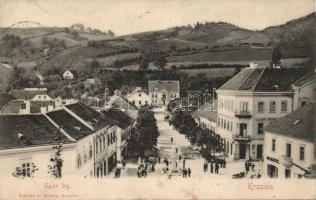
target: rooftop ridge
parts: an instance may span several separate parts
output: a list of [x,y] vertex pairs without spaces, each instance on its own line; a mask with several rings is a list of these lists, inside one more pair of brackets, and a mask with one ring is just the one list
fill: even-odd
[[239,85],[238,90],[241,89],[241,88],[245,82],[249,79],[250,76],[254,73],[255,69],[246,68],[246,71],[248,69],[252,71],[248,76],[242,83],[241,85],[240,83],[240,87]]
[[266,69],[267,68],[263,68],[263,69],[256,82],[254,85],[253,90],[255,89],[258,83]]

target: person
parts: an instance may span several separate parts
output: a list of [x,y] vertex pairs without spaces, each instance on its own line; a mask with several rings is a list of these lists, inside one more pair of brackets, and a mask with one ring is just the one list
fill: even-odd
[[186,161],[184,157],[183,162],[183,169],[185,169],[185,163]]
[[246,174],[248,174],[249,168],[249,161],[247,160],[245,164],[245,168]]
[[184,176],[186,179],[187,175],[187,169],[184,169]]
[[223,167],[226,168],[226,161],[227,160],[223,159]]
[[168,168],[169,162],[169,160],[166,160],[166,165]]
[[217,161],[215,164],[215,174],[218,174],[219,172],[219,163]]
[[123,170],[125,168],[126,164],[125,160],[123,160],[122,162]]
[[206,163],[204,161],[203,166],[203,171],[206,172]]
[[191,175],[191,169],[189,167],[187,173],[188,171],[188,177],[192,176]]
[[213,162],[211,162],[210,165],[210,170],[213,175]]

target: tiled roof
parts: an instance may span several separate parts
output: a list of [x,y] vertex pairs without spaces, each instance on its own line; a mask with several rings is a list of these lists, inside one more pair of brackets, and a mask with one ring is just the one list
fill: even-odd
[[257,92],[280,91],[292,91],[291,85],[304,75],[307,69],[293,68],[283,68],[279,69],[273,68],[246,68],[241,70],[238,74],[224,84],[219,90],[227,90],[250,91]]
[[201,108],[197,110],[192,113],[193,116],[196,117],[200,117],[210,120],[208,121],[216,122],[217,118],[217,113],[216,109],[217,105],[216,106],[217,102],[216,104],[217,101],[215,101],[215,105],[214,106],[215,110],[212,110],[213,107],[212,104],[208,103],[204,104],[200,107]]
[[66,107],[91,125],[97,130],[103,128],[107,126],[112,126],[116,124],[116,122],[110,118],[109,118],[101,113],[81,103],[76,103],[74,104],[66,105]]
[[40,90],[36,91],[30,90],[17,89],[15,90],[11,90],[11,95],[15,97],[17,99],[22,99],[29,100],[33,98],[37,95],[43,95],[47,94],[46,91],[42,91]]
[[50,117],[50,118],[68,134],[73,138],[77,140],[78,140],[94,132],[85,125],[68,113],[67,111],[63,110],[57,110],[59,111],[54,111],[46,114]]
[[[54,125],[49,122],[45,116],[41,115],[0,115],[0,149],[4,149],[20,147],[50,144],[54,144],[58,143],[57,138],[58,129]],[[18,135],[19,133],[30,139],[30,143],[28,145],[19,139]],[[64,135],[61,141],[64,143],[71,142]]]
[[293,85],[297,87],[300,87],[308,83],[316,80],[316,73],[309,73],[307,74],[294,83]]
[[264,131],[271,132],[273,133],[296,138],[309,141],[314,143],[314,139],[316,136],[316,104],[308,104],[287,115],[276,120],[272,122],[264,128]]
[[129,102],[128,101],[127,99],[121,96],[115,95],[114,95],[110,98],[109,103],[112,106],[116,106],[126,113],[128,116],[135,120],[136,120],[138,112],[138,108],[134,105]]
[[18,114],[21,108],[21,104],[25,102],[22,100],[12,100],[6,104],[2,107],[1,112],[3,114]]
[[125,113],[123,111],[114,109],[109,109],[111,110],[103,111],[101,112],[107,116],[107,117],[111,118],[116,121],[118,122],[118,126],[123,129],[124,129],[133,124],[134,122],[134,120]]
[[163,80],[152,80],[148,81],[148,91],[151,92],[157,91],[156,90],[157,87],[158,92],[165,90],[171,92],[175,92],[179,93],[180,92],[180,88],[179,81]]

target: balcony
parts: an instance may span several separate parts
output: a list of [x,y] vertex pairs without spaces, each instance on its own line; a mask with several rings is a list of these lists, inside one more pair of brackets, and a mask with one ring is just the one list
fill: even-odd
[[284,155],[282,157],[281,155],[280,162],[280,163],[284,165],[286,168],[290,168],[293,164],[293,161],[291,157]]
[[235,134],[234,136],[233,134],[233,139],[237,141],[238,142],[250,142],[251,140],[251,136],[249,135],[245,135]]
[[250,111],[235,111],[235,117],[240,118],[251,118],[252,117]]

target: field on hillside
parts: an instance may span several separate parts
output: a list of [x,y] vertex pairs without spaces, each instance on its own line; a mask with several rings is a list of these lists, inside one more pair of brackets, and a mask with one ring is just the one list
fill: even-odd
[[228,77],[233,76],[234,72],[235,72],[235,68],[212,68],[208,69],[182,69],[179,71],[189,74],[189,76],[195,76],[199,74],[206,74],[204,75],[208,78],[213,78]]
[[249,49],[242,49],[234,50],[207,52],[199,53],[190,55],[180,56],[175,56],[167,57],[168,62],[183,62],[187,61],[196,62],[217,62],[238,61],[242,61],[263,60],[270,60],[271,58],[272,53],[272,49],[268,48],[253,48]]
[[113,65],[115,61],[121,61],[133,59],[137,59],[141,57],[141,54],[139,53],[126,53],[124,54],[118,54],[101,58],[97,58],[98,62],[99,60],[100,65],[106,67],[111,66]]
[[146,52],[149,51],[158,51],[167,52],[171,50],[171,47],[175,47],[177,49],[185,49],[189,47],[189,48],[204,49],[207,44],[199,42],[185,41],[185,40],[170,38],[164,38],[166,39],[154,40],[150,41],[134,40],[127,41],[132,47],[140,49]]

